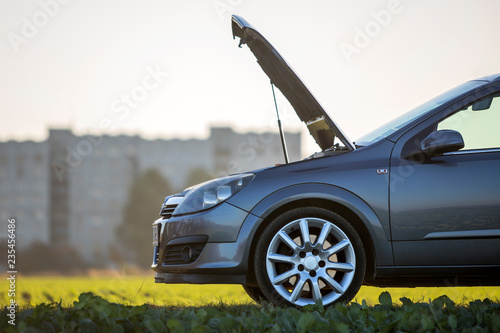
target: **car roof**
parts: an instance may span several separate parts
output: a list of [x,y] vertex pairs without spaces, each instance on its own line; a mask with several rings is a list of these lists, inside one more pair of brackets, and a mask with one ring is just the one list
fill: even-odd
[[493,74],[486,76],[473,80],[474,81],[488,81],[486,82],[500,81],[500,73],[496,73],[498,74]]

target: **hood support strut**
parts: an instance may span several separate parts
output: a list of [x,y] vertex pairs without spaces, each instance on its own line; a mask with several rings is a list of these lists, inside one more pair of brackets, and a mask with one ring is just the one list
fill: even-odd
[[285,162],[287,165],[289,162],[288,155],[285,138],[282,128],[282,127],[279,115],[277,103],[275,95],[274,86],[274,85],[271,80],[271,84],[274,101],[277,115],[277,119],[280,135]]
[[271,44],[253,27],[243,18],[236,15],[232,15],[232,26],[233,38],[240,37],[239,46],[246,44],[255,56],[259,65],[269,78],[273,86],[276,86],[290,103],[301,121],[307,124],[310,133],[322,150],[333,148],[335,143],[335,138],[342,142],[347,150],[352,151],[356,149],[355,145],[351,142],[330,117],[296,74]]

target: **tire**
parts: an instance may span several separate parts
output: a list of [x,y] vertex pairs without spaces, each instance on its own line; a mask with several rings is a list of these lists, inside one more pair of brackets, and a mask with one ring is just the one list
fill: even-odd
[[337,214],[323,208],[311,207],[301,207],[286,212],[277,217],[266,227],[258,240],[254,256],[256,279],[261,290],[266,299],[273,304],[299,307],[320,302],[325,306],[329,306],[339,302],[348,302],[356,295],[364,279],[366,268],[366,256],[362,242],[356,230],[343,218]]
[[253,300],[257,303],[261,303],[262,302],[267,301],[267,300],[259,287],[255,286],[245,285],[247,284],[242,284],[242,286],[245,291],[248,295]]

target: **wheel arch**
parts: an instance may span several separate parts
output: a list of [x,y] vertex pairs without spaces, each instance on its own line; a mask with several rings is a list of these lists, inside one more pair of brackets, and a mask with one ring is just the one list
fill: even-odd
[[265,198],[252,209],[251,213],[261,218],[259,223],[253,227],[254,231],[251,236],[248,248],[248,281],[254,282],[254,255],[258,237],[270,222],[281,214],[293,208],[306,207],[315,207],[327,209],[338,214],[349,222],[358,233],[364,245],[367,259],[367,265],[365,279],[369,281],[374,279],[376,275],[376,265],[381,262],[385,264],[388,262],[393,263],[392,250],[389,239],[381,223],[371,208],[362,200],[349,191],[335,186],[324,184],[301,184],[288,187],[277,191]]

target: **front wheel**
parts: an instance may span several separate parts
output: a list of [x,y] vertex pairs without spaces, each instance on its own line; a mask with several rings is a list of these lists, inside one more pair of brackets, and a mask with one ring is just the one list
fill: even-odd
[[311,207],[302,207],[285,212],[273,220],[262,233],[256,247],[255,256],[255,267],[256,279],[263,294],[272,303],[278,305],[291,305],[300,307],[321,301],[326,306],[342,301],[350,301],[357,293],[363,281],[366,268],[366,258],[364,248],[361,240],[355,229],[343,218],[337,214],[323,208]]

